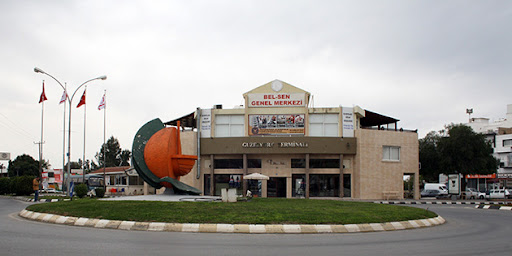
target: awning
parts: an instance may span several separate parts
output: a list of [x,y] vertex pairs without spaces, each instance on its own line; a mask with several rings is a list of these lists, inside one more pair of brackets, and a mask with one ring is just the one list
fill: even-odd
[[245,175],[243,177],[243,179],[249,180],[247,179],[260,180],[269,180],[269,176],[264,175],[259,173],[251,173],[253,174]]
[[177,122],[180,121],[181,127],[192,128],[196,128],[196,121],[194,117],[195,116],[195,112],[193,112],[189,114],[181,117],[164,123],[166,125],[168,125],[177,126]]
[[360,119],[360,123],[362,127],[371,127],[376,126],[385,125],[393,123],[396,123],[400,120],[390,117],[386,116],[367,110],[365,110],[365,117],[364,117]]

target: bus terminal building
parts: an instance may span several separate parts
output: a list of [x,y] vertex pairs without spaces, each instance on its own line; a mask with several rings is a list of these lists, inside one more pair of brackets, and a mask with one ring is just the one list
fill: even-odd
[[[198,159],[192,171],[185,176],[181,177],[182,181],[203,191],[203,195],[220,195],[223,188],[236,188],[239,195],[245,195],[248,189],[255,196],[293,198],[330,197],[361,199],[404,199],[404,177],[410,177],[413,182],[411,197],[419,199],[419,159],[418,136],[417,131],[408,131],[398,127],[399,120],[364,109],[358,106],[348,107],[341,106],[322,108],[310,107],[310,93],[287,83],[275,80],[243,94],[245,105],[231,109],[225,109],[219,104],[210,109],[197,109],[190,114],[166,123],[166,125],[177,125],[179,120],[182,126],[181,139],[183,154],[197,155]],[[253,173],[258,173],[268,176],[268,180],[250,180],[243,177]]]

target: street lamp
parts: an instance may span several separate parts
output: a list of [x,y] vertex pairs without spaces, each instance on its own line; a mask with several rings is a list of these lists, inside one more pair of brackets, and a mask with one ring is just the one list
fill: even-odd
[[[71,159],[70,155],[71,145],[71,119],[72,101],[76,93],[81,87],[90,82],[96,80],[106,80],[108,76],[102,76],[91,79],[86,81],[76,88],[71,97],[69,97],[69,94],[65,86],[63,86],[61,82],[56,79],[56,78],[49,74],[39,68],[35,67],[33,72],[40,73],[47,75],[57,81],[66,93],[69,105],[68,129],[68,143],[67,160],[68,160],[67,164],[67,168],[68,176],[71,175],[71,165],[70,167]],[[68,177],[65,182],[66,184],[66,189],[68,196],[72,196],[68,193],[70,192],[69,187]],[[83,170],[84,184],[85,182],[85,170]],[[85,159],[82,160],[85,161]]]

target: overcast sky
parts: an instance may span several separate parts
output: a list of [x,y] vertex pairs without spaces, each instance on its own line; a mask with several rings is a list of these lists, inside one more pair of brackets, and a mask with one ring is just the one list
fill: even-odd
[[[473,117],[489,117],[494,120],[505,117],[506,105],[512,103],[512,2],[507,1],[179,1],[35,1],[1,0],[0,5],[0,152],[10,152],[12,159],[25,152],[38,160],[38,147],[33,143],[41,140],[41,106],[38,102],[44,78],[47,98],[44,107],[44,157],[56,168],[62,168],[63,144],[63,105],[58,105],[63,90],[52,78],[32,71],[37,66],[66,84],[71,94],[83,82],[105,74],[109,79],[90,82],[87,88],[87,126],[86,159],[93,159],[103,143],[103,112],[97,109],[103,94],[107,89],[107,135],[118,138],[123,149],[131,149],[134,135],[143,124],[155,118],[167,121],[192,112],[198,107],[209,108],[218,103],[229,109],[243,103],[243,93],[273,80],[278,79],[310,92],[314,97],[315,107],[358,106],[372,111],[399,119],[399,128],[418,129],[420,138],[430,131],[442,129],[445,124],[467,122],[466,108],[474,108]],[[84,107],[76,108],[84,89],[79,89],[73,99],[72,122],[72,162],[83,156]]]

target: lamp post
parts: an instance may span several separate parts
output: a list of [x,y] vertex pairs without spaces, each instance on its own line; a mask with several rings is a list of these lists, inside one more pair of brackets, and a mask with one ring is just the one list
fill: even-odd
[[[71,119],[72,101],[76,93],[81,87],[90,82],[96,80],[106,80],[107,78],[106,76],[102,76],[91,79],[90,79],[86,81],[76,88],[71,97],[69,97],[69,94],[65,86],[63,86],[61,82],[51,75],[40,69],[36,67],[35,67],[33,72],[40,73],[47,75],[52,78],[59,83],[60,86],[62,87],[66,94],[69,105],[68,128],[68,142],[67,161],[68,159],[67,166],[67,170],[68,176],[72,175],[71,174],[71,165],[70,167],[71,159],[70,155],[71,145]],[[68,178],[65,179],[66,189],[67,195],[70,196],[69,183],[68,181],[69,177]],[[85,169],[84,171],[84,184],[85,182]]]

